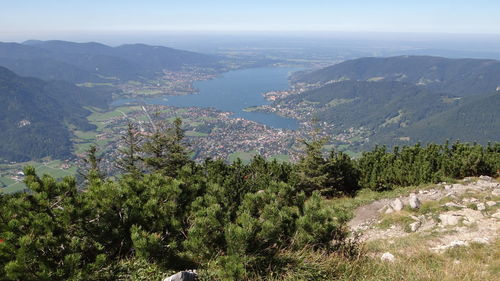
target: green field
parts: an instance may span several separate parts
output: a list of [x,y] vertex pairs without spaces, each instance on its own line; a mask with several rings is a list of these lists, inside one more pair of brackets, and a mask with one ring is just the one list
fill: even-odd
[[0,177],[0,187],[6,187],[15,183],[17,182],[12,179],[8,177]]
[[[89,122],[97,126],[97,129],[94,131],[82,131],[76,130],[73,132],[75,136],[73,140],[74,144],[74,152],[77,154],[83,154],[89,149],[92,144],[96,144],[98,147],[102,148],[108,145],[112,140],[97,140],[97,135],[100,133],[109,133],[113,129],[119,129],[119,127],[109,128],[108,123],[109,120],[115,118],[119,118],[127,115],[131,112],[142,110],[140,106],[124,106],[122,107],[118,107],[110,111],[105,111],[94,108],[87,108],[93,112],[88,118]],[[146,116],[141,117],[142,122],[148,120]]]
[[186,136],[195,137],[204,137],[209,136],[209,134],[200,132],[192,131],[187,131],[186,134]]
[[75,154],[82,154],[86,152],[91,147],[92,143],[86,142],[88,143],[75,143],[74,146]]
[[362,152],[357,152],[349,150],[343,151],[345,153],[349,156],[354,159],[360,158],[362,156]]
[[42,175],[46,174],[52,176],[56,178],[62,178],[68,176],[74,176],[76,173],[76,167],[74,167],[67,169],[54,168],[49,166],[41,165],[36,167],[36,170],[37,174]]
[[248,163],[252,160],[254,156],[258,154],[258,152],[256,151],[245,152],[239,151],[241,152],[236,152],[229,155],[228,158],[229,162],[231,163],[235,161],[239,158],[244,163]]
[[113,86],[113,84],[111,83],[96,83],[87,82],[83,83],[77,84],[77,86],[82,87],[86,87],[90,88],[98,86]]
[[94,112],[87,118],[90,122],[94,123],[95,122],[100,122],[109,120],[109,119],[118,117],[123,116],[123,111],[121,112],[117,110],[119,109],[115,109],[115,110],[107,112]]
[[41,163],[32,161],[28,162],[19,163],[11,165],[3,164],[5,165],[0,165],[0,170],[2,174],[0,176],[0,188],[1,186],[0,192],[5,193],[12,193],[20,191],[26,188],[23,182],[17,182],[6,175],[8,174],[17,174],[17,172],[22,171],[25,166],[33,166],[39,176],[46,174],[52,176],[57,179],[60,179],[67,176],[72,176],[76,175],[77,171],[77,166],[72,166],[67,169],[62,169],[61,166],[64,162],[57,160],[50,161]]
[[88,108],[92,111],[92,113],[87,119],[91,122],[102,121],[106,121],[112,118],[123,116],[123,114],[126,114],[130,112],[141,110],[141,106],[123,106],[121,107],[117,107],[110,111],[104,111],[92,108]]
[[11,193],[15,193],[24,190],[26,187],[25,183],[19,182],[14,184],[7,186],[9,187],[1,188],[0,191],[2,193],[9,194]]
[[253,106],[245,108],[244,107],[243,111],[248,112],[257,112],[263,109],[263,107],[261,106]]
[[130,79],[127,83],[131,85],[135,85],[138,86],[142,85],[142,83],[138,81],[131,80]]
[[94,131],[75,131],[74,133],[77,138],[87,140],[92,140],[96,138],[96,132]]
[[288,155],[282,154],[278,154],[273,156],[268,159],[270,161],[277,160],[279,162],[289,162],[290,160],[290,156]]

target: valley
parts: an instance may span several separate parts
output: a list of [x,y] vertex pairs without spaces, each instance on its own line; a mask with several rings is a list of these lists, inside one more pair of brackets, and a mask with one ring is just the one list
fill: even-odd
[[[48,77],[19,68],[26,63],[34,64],[40,58],[52,57],[44,74],[56,69],[61,70],[54,60],[92,72],[81,60],[69,61],[85,54],[93,57],[97,72],[79,81],[73,86],[49,81],[48,96],[61,98],[62,91],[75,92],[78,101],[73,114],[57,132],[62,136],[57,149],[64,149],[62,154],[52,153],[19,157],[17,148],[9,149],[10,158],[5,158],[4,162],[17,163],[7,173],[16,174],[21,163],[43,163],[42,158],[69,161],[71,169],[81,164],[80,160],[92,144],[96,144],[105,169],[110,175],[117,172],[114,165],[115,155],[128,122],[136,123],[144,134],[152,131],[152,122],[182,118],[192,157],[198,163],[208,158],[232,162],[239,158],[247,162],[256,154],[269,159],[296,162],[303,151],[301,141],[313,137],[326,139],[325,150],[335,149],[356,157],[376,144],[394,145],[461,140],[483,143],[500,138],[500,119],[498,115],[499,97],[497,93],[499,62],[492,60],[457,60],[423,56],[419,57],[364,58],[340,62],[319,70],[314,61],[295,62],[295,67],[284,67],[287,60],[271,59],[265,67],[252,68],[259,59],[253,58],[255,64],[249,63],[250,55],[208,56],[196,62],[192,59],[201,55],[167,48],[161,49],[145,45],[130,45],[111,47],[95,43],[83,44],[59,41],[38,41],[19,44],[0,44],[0,59],[8,52],[13,53],[17,71],[43,78]],[[143,66],[134,68],[142,73],[125,72],[119,69],[123,59]],[[32,118],[19,117],[17,130],[33,128]],[[170,60],[173,55],[189,56],[176,64],[158,65],[162,60]],[[145,59],[138,50],[151,52]],[[464,73],[461,81],[455,80],[457,73]],[[83,94],[100,98],[83,98]],[[114,57],[104,59],[102,55]]]

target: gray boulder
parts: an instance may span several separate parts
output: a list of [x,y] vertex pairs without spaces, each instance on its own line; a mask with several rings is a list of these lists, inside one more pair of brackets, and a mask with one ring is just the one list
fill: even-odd
[[498,189],[494,189],[492,192],[492,195],[495,196],[500,196],[500,188],[496,188]]
[[496,213],[491,216],[498,219],[500,219],[500,211],[497,211]]
[[395,211],[397,212],[402,210],[404,206],[403,202],[398,198],[396,199],[390,203],[390,207]]
[[479,179],[490,182],[492,181],[492,178],[489,176],[485,176],[483,175],[479,177]]
[[490,201],[486,202],[486,206],[487,205],[490,207],[495,206],[497,203],[493,201]]
[[411,232],[416,232],[420,227],[422,223],[419,221],[415,221],[417,222],[412,223],[409,225],[410,227]]
[[181,271],[183,272],[179,272],[171,276],[164,279],[163,281],[193,281],[197,280],[197,275],[195,272],[187,271]]
[[448,207],[461,208],[465,208],[466,206],[452,202],[448,202],[440,206]]
[[421,203],[419,199],[416,194],[411,194],[409,200],[409,204],[412,209],[418,209],[421,205]]
[[394,212],[394,211],[391,207],[387,206],[389,207],[385,208],[385,212],[383,213],[387,214],[390,214]]
[[463,217],[457,214],[447,213],[449,214],[440,214],[439,217],[440,220],[442,225],[445,226],[453,226],[458,224],[462,218]]
[[482,211],[486,210],[486,207],[484,203],[477,203],[476,206],[478,211]]

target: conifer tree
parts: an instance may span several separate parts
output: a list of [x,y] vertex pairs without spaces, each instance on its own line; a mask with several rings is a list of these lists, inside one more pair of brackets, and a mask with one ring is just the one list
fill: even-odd
[[117,159],[115,164],[118,169],[125,173],[137,178],[141,175],[141,169],[139,166],[141,159],[140,154],[139,156],[140,145],[142,138],[140,134],[137,129],[137,126],[130,122],[129,121],[127,128],[127,132],[122,138],[123,143],[123,147],[119,148],[118,152],[122,155],[121,158]]
[[95,181],[96,180],[103,179],[105,176],[100,167],[101,158],[97,156],[98,149],[96,145],[92,144],[88,150],[86,156],[83,160],[85,167],[83,172],[79,172],[82,177],[89,182]]
[[173,123],[174,127],[170,129],[170,148],[169,146],[170,151],[169,164],[171,171],[176,171],[181,168],[185,165],[191,162],[189,155],[188,146],[184,141],[185,136],[185,132],[182,128],[182,121],[180,118],[176,118]]
[[177,176],[178,170],[191,161],[188,154],[187,146],[183,141],[185,134],[182,128],[182,122],[180,118],[176,118],[173,123],[174,127],[169,127],[163,122],[156,123],[156,130],[144,144],[141,150],[147,155],[144,159],[145,162],[151,170],[162,173],[167,176],[173,177]]
[[320,191],[324,195],[331,196],[345,194],[350,195],[354,195],[360,188],[359,184],[360,172],[355,165],[354,161],[346,154],[338,151],[332,150],[327,158],[326,173],[328,178],[324,188]]
[[328,179],[328,175],[326,173],[327,163],[322,154],[322,150],[325,140],[315,140],[311,142],[303,141],[303,142],[306,147],[306,153],[297,164],[295,175],[299,188],[307,194],[311,195],[313,191],[322,189],[325,185]]

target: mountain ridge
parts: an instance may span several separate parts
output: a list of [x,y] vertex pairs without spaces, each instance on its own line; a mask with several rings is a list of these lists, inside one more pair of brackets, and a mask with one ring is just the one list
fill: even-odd
[[500,85],[500,61],[484,59],[453,59],[429,56],[399,56],[384,58],[373,57],[350,60],[296,77],[295,81],[301,83],[314,83],[323,84],[334,81],[350,80],[363,81],[373,80],[397,81],[410,83],[426,87],[434,91],[446,91],[458,96],[463,96],[472,94],[492,92]]
[[94,42],[83,43],[55,40],[47,41],[29,40],[22,43],[6,43],[0,42],[0,65],[6,67],[23,76],[31,76],[43,79],[49,79],[56,77],[73,83],[92,82],[102,82],[110,79],[129,80],[151,78],[162,74],[162,70],[179,70],[185,67],[207,67],[218,68],[220,57],[165,47],[140,44],[130,44],[113,47]]

